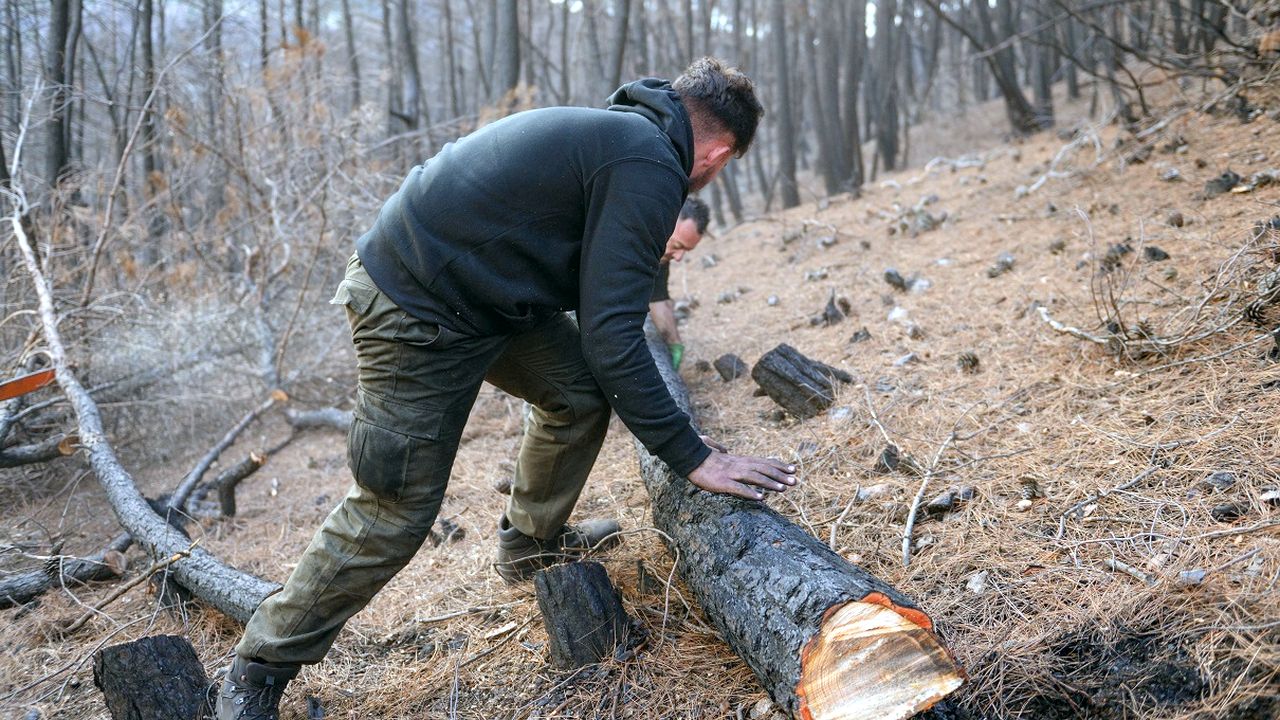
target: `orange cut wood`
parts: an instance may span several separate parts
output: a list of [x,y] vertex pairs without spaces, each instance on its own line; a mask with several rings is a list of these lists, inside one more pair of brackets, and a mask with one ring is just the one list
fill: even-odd
[[55,371],[51,368],[0,383],[0,401],[6,400],[24,395],[46,386],[54,380]]
[[850,602],[828,612],[819,632],[810,639],[803,651],[800,678],[796,693],[800,701],[799,717],[809,720],[905,720],[925,710],[962,685],[966,678],[963,670],[931,630],[910,618],[921,617],[931,625],[921,611],[896,606],[886,598],[869,596],[864,601]]

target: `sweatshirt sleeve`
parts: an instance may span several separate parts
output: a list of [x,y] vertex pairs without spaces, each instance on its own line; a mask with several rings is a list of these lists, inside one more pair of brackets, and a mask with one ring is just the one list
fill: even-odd
[[593,375],[621,420],[649,451],[667,463],[677,474],[686,475],[700,465],[711,452],[690,424],[690,418],[678,408],[664,384],[645,341],[643,327],[658,265],[684,198],[686,180],[669,167],[648,159],[617,162],[598,171],[588,182],[588,206],[581,254],[579,319],[584,357]]

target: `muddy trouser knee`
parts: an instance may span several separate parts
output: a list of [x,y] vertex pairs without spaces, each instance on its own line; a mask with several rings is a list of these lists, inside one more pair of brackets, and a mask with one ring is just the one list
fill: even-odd
[[578,326],[565,315],[557,315],[528,331],[513,336],[488,371],[485,379],[512,395],[525,399],[532,405],[519,452],[507,515],[511,524],[525,534],[544,539],[552,537],[568,519],[598,455],[609,424],[611,409],[583,359]]
[[378,290],[354,256],[333,301],[346,307],[356,349],[359,383],[353,422],[348,435],[348,462],[356,483],[314,536],[282,590],[266,599],[251,618],[236,653],[273,663],[316,663],[324,657],[343,625],[410,561],[428,535],[442,501],[461,433],[488,366],[504,347],[505,337],[466,337],[408,315]]

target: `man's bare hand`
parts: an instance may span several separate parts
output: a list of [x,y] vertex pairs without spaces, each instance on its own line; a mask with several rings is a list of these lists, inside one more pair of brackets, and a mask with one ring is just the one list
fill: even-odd
[[727,494],[748,499],[761,500],[764,495],[761,489],[780,492],[795,484],[795,467],[775,459],[734,455],[721,451],[711,453],[706,460],[689,474],[688,478],[695,486],[714,493]]

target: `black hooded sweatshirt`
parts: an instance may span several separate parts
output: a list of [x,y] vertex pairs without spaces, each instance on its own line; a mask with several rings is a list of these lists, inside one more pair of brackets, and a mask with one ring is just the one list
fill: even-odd
[[666,390],[645,342],[643,326],[659,262],[688,191],[688,179],[693,163],[693,135],[686,108],[666,81],[647,79],[625,85],[610,97],[608,110],[563,107],[532,110],[509,116],[445,146],[436,156],[414,169],[382,209],[372,229],[357,240],[357,252],[372,280],[398,305],[419,319],[470,335],[512,334],[527,330],[557,312],[577,310],[584,359],[615,411],[640,442],[677,472],[686,476],[711,453]]

